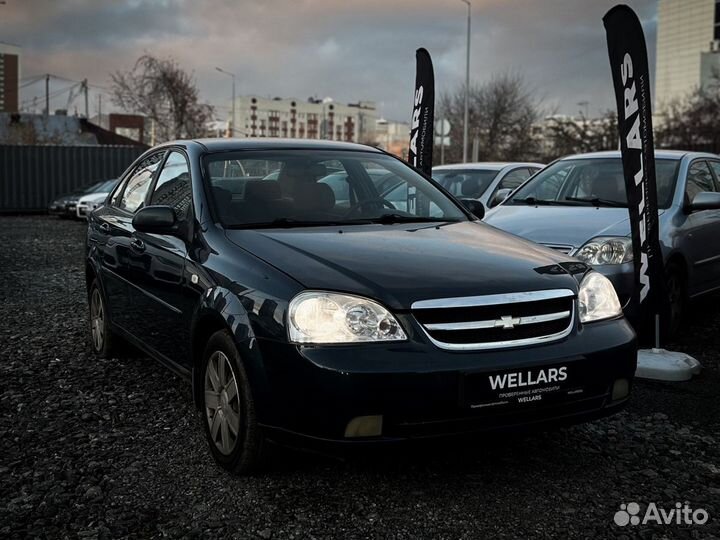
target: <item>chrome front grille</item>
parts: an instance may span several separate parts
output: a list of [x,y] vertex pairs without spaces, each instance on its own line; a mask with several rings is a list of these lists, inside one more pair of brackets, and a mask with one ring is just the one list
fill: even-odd
[[575,294],[570,289],[557,289],[517,293],[418,301],[412,305],[413,315],[434,344],[444,349],[459,350],[493,349],[538,344],[560,339],[568,335],[572,329],[575,317]]

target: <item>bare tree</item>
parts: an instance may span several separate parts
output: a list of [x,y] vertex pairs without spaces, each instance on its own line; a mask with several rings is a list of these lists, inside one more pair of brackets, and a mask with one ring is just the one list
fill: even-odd
[[588,119],[582,113],[579,118],[560,115],[553,115],[546,117],[541,127],[543,144],[541,154],[542,159],[547,162],[566,155],[605,150],[618,149],[618,141],[617,116],[614,111],[608,110],[600,118]]
[[212,119],[212,106],[198,102],[198,90],[193,76],[182,69],[177,62],[171,59],[159,59],[145,54],[138,59],[132,70],[125,72],[118,71],[112,75],[112,98],[114,103],[126,112],[143,115],[155,122],[155,132],[158,142],[176,139],[203,136],[206,132],[206,123]]
[[[470,137],[468,153],[472,151],[472,141],[477,138],[479,142],[478,160],[482,161],[499,160],[527,160],[537,156],[539,147],[538,142],[532,135],[532,128],[539,116],[540,103],[535,94],[525,83],[521,76],[505,74],[496,76],[485,84],[470,86],[469,129]],[[447,162],[460,162],[462,155],[464,97],[464,85],[454,91],[441,96],[439,110],[435,117],[445,117],[451,124],[450,139],[452,143],[446,150],[445,154]],[[437,156],[439,149],[434,149]]]
[[656,135],[656,143],[658,147],[685,150],[696,150],[716,153],[720,152],[720,92],[720,78],[717,73],[714,78],[703,88],[697,89],[684,98],[674,100],[661,110],[655,131]]

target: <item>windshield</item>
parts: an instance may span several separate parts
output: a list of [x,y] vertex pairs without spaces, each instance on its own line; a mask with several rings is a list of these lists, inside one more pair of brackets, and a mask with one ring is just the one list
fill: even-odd
[[[558,161],[538,173],[524,185],[519,188],[504,204],[519,205],[526,204],[616,206],[628,206],[621,159],[617,158],[571,159]],[[679,161],[668,159],[656,159],[657,196],[659,208],[668,208],[672,202]]]
[[457,197],[463,198],[478,198],[485,192],[493,180],[498,175],[499,170],[477,169],[468,169],[462,170],[454,169],[440,170],[433,171],[433,178],[452,194]]
[[399,160],[383,154],[368,152],[288,150],[265,150],[210,154],[204,157],[204,169],[214,207],[220,220],[227,228],[307,226],[329,224],[343,224],[464,221],[468,219],[460,208],[431,183]]

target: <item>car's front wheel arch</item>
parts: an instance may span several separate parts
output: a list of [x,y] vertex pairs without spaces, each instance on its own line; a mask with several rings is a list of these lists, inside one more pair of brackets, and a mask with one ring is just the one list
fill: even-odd
[[86,288],[89,292],[90,287],[97,278],[97,274],[92,264],[87,260],[85,267]]
[[226,303],[222,309],[206,304],[199,307],[194,318],[191,335],[192,369],[192,385],[193,397],[196,407],[200,407],[202,403],[203,391],[203,382],[201,376],[203,365],[203,355],[207,344],[212,335],[221,330],[226,330],[231,337],[238,351],[250,384],[256,397],[258,417],[263,418],[265,409],[264,404],[269,392],[264,362],[253,331],[246,313],[238,301],[238,306],[230,306]]

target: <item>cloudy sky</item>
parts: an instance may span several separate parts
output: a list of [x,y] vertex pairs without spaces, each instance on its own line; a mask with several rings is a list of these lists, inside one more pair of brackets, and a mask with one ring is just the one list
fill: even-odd
[[[21,99],[30,103],[34,96],[43,97],[43,83],[30,84],[29,77],[48,72],[74,81],[87,77],[93,86],[91,114],[95,114],[97,95],[110,85],[109,73],[130,68],[142,53],[174,58],[196,77],[203,99],[217,107],[220,116],[230,100],[230,79],[215,71],[215,65],[238,74],[238,93],[302,98],[331,96],[338,101],[374,100],[389,119],[406,120],[410,117],[415,49],[422,46],[429,50],[435,63],[437,93],[449,90],[464,81],[466,5],[459,0],[8,0],[0,8],[0,41],[22,45],[23,86]],[[479,83],[503,72],[520,73],[543,100],[547,109],[572,114],[579,110],[578,102],[588,101],[591,115],[614,105],[602,18],[616,0],[473,0],[472,18],[471,79]],[[653,66],[657,0],[629,0],[642,20]],[[51,109],[67,105],[67,92],[52,100]],[[73,83],[53,79],[51,91],[59,91]],[[103,109],[106,113],[109,99],[105,95]],[[81,108],[81,98],[72,105]]]

